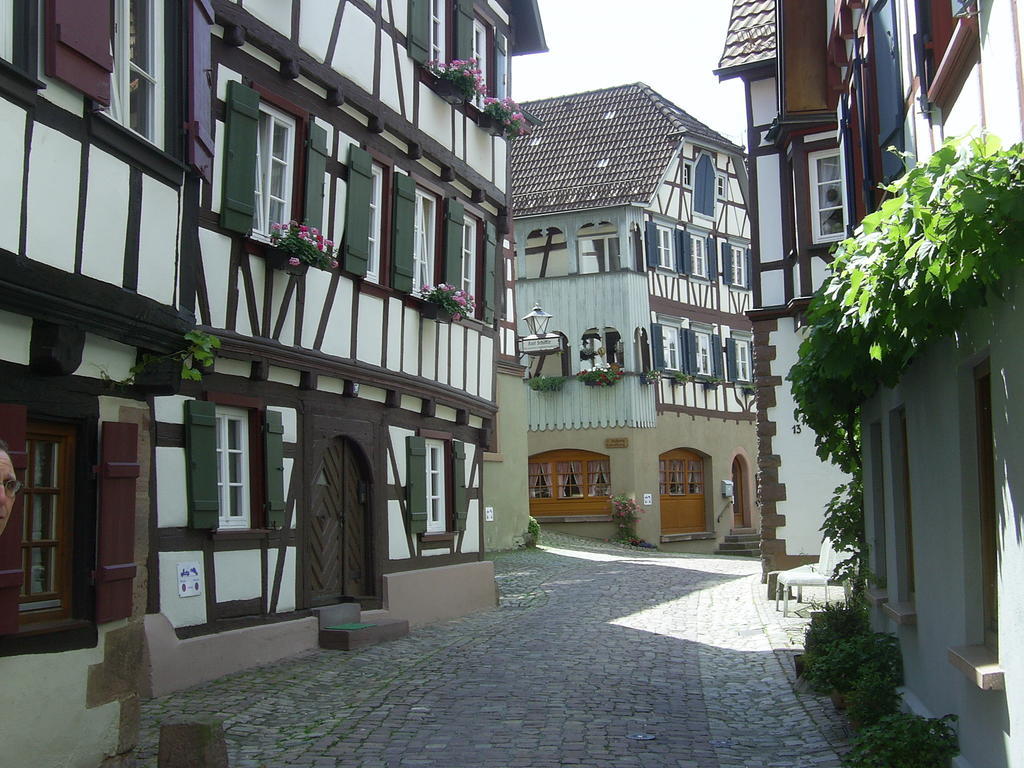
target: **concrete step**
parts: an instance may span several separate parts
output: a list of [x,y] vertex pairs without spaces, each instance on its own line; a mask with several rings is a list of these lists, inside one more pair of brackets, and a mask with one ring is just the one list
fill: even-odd
[[409,622],[405,619],[392,618],[386,610],[361,611],[358,603],[342,603],[315,609],[319,619],[319,646],[324,649],[349,650],[366,647],[402,637],[409,633]]
[[717,550],[715,554],[746,557],[760,557],[760,550],[733,550],[727,551]]
[[759,534],[756,528],[733,528],[730,530],[730,534],[735,535],[740,535]]

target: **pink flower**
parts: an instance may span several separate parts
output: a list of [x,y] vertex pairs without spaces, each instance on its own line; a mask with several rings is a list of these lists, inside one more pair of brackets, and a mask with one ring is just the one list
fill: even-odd
[[333,247],[334,243],[330,240],[326,240],[326,246],[331,247]]
[[276,223],[272,226],[272,230],[277,231],[281,230],[282,226],[280,223]]
[[304,234],[308,232],[308,227],[305,225],[299,225],[298,230],[299,228],[299,232]]
[[288,261],[289,265],[294,266],[299,266],[301,262],[299,258],[293,256],[291,257],[290,257]]
[[454,314],[453,315],[453,320],[460,320],[462,319],[462,315],[458,313]]
[[332,259],[330,263],[332,269],[337,269],[339,264],[338,260]]

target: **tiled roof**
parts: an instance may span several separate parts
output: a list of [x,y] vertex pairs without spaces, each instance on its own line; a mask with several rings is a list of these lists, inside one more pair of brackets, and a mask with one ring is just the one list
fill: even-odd
[[527,215],[648,202],[655,193],[683,133],[691,140],[742,155],[743,149],[658,94],[642,82],[617,87],[523,103],[522,108],[540,121],[530,136],[512,144],[511,162],[514,215]]
[[776,0],[734,0],[724,48],[717,72],[773,59],[776,54]]

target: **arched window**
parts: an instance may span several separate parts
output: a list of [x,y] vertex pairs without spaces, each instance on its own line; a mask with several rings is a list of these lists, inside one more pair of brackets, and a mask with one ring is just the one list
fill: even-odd
[[617,227],[612,223],[606,221],[596,224],[586,224],[580,227],[577,234],[578,273],[585,274],[607,272],[618,268],[619,263],[620,247]]
[[535,454],[529,458],[528,471],[528,483],[531,515],[544,515],[602,514],[608,512],[608,500],[611,484],[610,461],[607,455],[582,450],[564,449]]

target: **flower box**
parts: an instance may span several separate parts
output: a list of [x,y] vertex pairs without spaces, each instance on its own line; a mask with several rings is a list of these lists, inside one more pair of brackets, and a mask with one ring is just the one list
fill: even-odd
[[421,308],[421,315],[423,318],[435,320],[442,323],[451,323],[453,318],[453,314],[445,309],[437,303],[430,301],[423,301]]
[[279,248],[272,246],[267,246],[265,250],[265,259],[268,265],[273,269],[278,270],[287,274],[298,275],[304,275],[308,270],[310,266],[309,264],[300,260],[289,253]]
[[478,119],[478,123],[479,127],[487,131],[491,136],[500,137],[505,133],[505,125],[493,116],[487,113],[481,113]]
[[451,80],[436,78],[431,86],[432,90],[445,102],[454,106],[464,103],[466,99],[458,85]]

